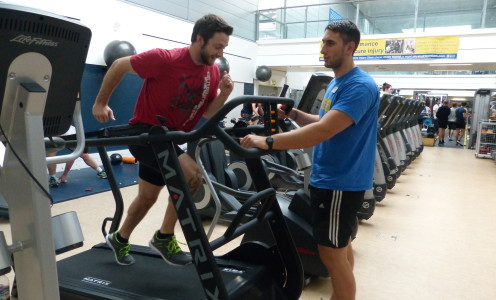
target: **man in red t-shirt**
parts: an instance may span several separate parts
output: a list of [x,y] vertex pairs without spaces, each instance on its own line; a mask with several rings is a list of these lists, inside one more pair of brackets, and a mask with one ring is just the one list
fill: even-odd
[[[149,125],[164,125],[172,130],[191,131],[202,117],[209,118],[225,103],[233,88],[233,83],[226,71],[221,75],[218,68],[214,63],[215,59],[222,56],[233,30],[223,19],[215,15],[210,14],[202,17],[194,25],[190,46],[171,50],[155,49],[131,56],[118,59],[109,68],[93,106],[93,115],[100,122],[114,120],[113,111],[108,105],[110,96],[125,74],[130,73],[136,74],[145,80],[137,100],[133,116],[129,123],[136,126]],[[129,145],[130,152],[140,161],[139,168],[138,194],[129,207],[127,216],[121,228],[117,231],[106,236],[106,241],[114,252],[118,264],[125,265],[133,264],[135,260],[129,253],[129,239],[132,232],[156,201],[165,184],[154,157],[153,152],[149,146]],[[170,198],[161,229],[156,231],[149,244],[151,248],[158,252],[168,264],[179,265],[191,264],[191,257],[180,250],[174,235],[174,228],[177,221],[177,215]],[[193,194],[202,184],[201,172],[193,159],[176,145],[176,151],[187,182]],[[157,116],[163,117],[160,121]],[[217,96],[218,88],[220,92]]]

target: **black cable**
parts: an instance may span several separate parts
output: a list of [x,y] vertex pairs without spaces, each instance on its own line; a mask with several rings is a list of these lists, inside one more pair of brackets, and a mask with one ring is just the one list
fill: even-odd
[[36,184],[44,193],[49,199],[50,200],[50,204],[52,207],[54,203],[52,197],[50,194],[42,185],[31,172],[24,162],[21,159],[15,151],[5,133],[0,123],[0,130],[5,139],[6,143],[9,147],[14,155],[18,160],[31,178],[33,179]]

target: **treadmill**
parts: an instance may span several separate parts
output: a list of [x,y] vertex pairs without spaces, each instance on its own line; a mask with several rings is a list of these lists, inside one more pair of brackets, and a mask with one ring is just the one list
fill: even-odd
[[[118,129],[113,137],[86,140],[87,146],[98,146],[101,157],[110,182],[116,182],[104,146],[150,143],[153,148],[162,171],[170,195],[174,199],[178,218],[193,258],[193,264],[181,267],[167,265],[160,256],[147,247],[132,245],[131,252],[137,261],[134,265],[122,267],[114,261],[112,250],[104,243],[96,245],[89,250],[57,262],[61,299],[248,299],[299,299],[303,285],[303,272],[301,263],[278,203],[275,190],[271,187],[260,157],[267,152],[257,149],[246,149],[240,146],[233,136],[239,136],[235,129],[223,129],[216,125],[233,109],[247,102],[266,103],[270,105],[291,104],[293,99],[275,97],[241,96],[229,101],[198,130],[188,133],[168,130],[164,127],[156,126],[146,133],[135,136],[120,136]],[[245,158],[256,188],[257,192],[245,201],[222,236],[209,242],[180,167],[172,142],[185,143],[215,135],[229,150]],[[213,251],[245,233],[249,233],[261,222],[270,223],[270,229],[277,240],[275,244],[269,246],[257,241],[243,243],[232,251],[220,257],[214,257]],[[117,211],[113,218],[106,218],[101,228],[105,236],[107,223],[111,220],[110,231],[116,230],[122,215],[122,198],[118,189],[111,188],[115,196]],[[249,221],[245,219],[246,212],[254,208],[256,213]]]

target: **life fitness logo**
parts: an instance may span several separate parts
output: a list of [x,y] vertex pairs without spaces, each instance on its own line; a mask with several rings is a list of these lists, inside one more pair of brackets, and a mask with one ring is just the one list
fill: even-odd
[[34,37],[25,35],[20,35],[16,37],[9,41],[14,42],[26,45],[49,46],[47,47],[57,47],[59,43],[54,41],[38,37]]

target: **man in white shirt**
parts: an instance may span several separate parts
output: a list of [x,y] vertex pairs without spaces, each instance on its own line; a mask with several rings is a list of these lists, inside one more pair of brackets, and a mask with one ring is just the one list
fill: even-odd
[[440,106],[440,100],[436,98],[434,99],[436,99],[432,109],[433,120],[434,128],[437,135],[439,128],[439,123],[436,115],[438,110]]
[[438,108],[439,110],[440,104],[440,100],[438,100],[440,99],[436,100],[435,105],[433,105],[433,118],[436,119],[437,119],[436,115]]

